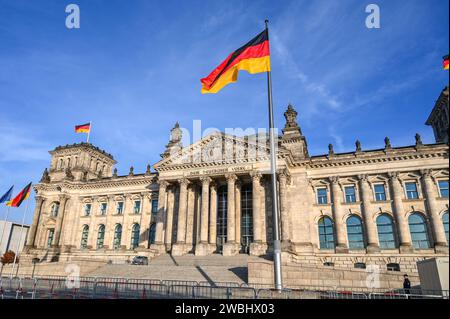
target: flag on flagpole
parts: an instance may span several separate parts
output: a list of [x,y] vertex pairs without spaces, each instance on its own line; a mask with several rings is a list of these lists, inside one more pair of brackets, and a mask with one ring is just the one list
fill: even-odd
[[243,46],[232,53],[215,69],[205,78],[201,79],[202,87],[201,94],[210,93],[217,93],[224,87],[229,84],[237,81],[239,70],[244,70],[252,74],[270,71],[270,53],[268,35],[267,29],[266,29]]
[[447,55],[443,57],[443,69],[445,70],[449,70],[449,55]]
[[75,126],[75,132],[78,133],[88,133],[90,132],[91,124],[92,123],[86,123],[88,124],[84,124]]
[[32,183],[29,183],[15,198],[9,201],[8,201],[6,205],[12,207],[19,207],[23,201],[27,199],[29,196],[31,191],[31,187]]
[[11,200],[13,190],[14,186],[10,186],[12,187],[1,197],[0,198],[0,203],[3,203]]

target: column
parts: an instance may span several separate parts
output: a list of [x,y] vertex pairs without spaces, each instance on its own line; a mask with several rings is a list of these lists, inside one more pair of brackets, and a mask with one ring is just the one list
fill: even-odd
[[252,172],[251,176],[252,178],[252,203],[253,235],[253,243],[262,243],[262,222],[265,217],[261,209],[261,195],[260,197],[261,184],[260,186],[262,174],[258,172]]
[[167,204],[166,215],[165,224],[164,241],[166,249],[166,251],[170,251],[172,243],[173,231],[174,202],[175,198],[175,191],[174,187],[171,187],[166,190],[167,198]]
[[403,205],[403,189],[399,179],[399,175],[397,171],[389,173],[392,195],[395,216],[396,222],[396,230],[397,230],[400,243],[400,252],[404,252],[407,253],[412,251],[412,247],[411,236],[409,230],[409,226],[408,221],[406,217]]
[[235,223],[236,219],[236,213],[235,208],[236,210],[235,199],[235,189],[237,177],[235,174],[227,174],[226,177],[228,189],[227,187],[227,242],[223,248],[223,256],[231,256],[235,255],[239,253],[239,249],[236,243],[236,227]]
[[371,202],[373,198],[372,194],[372,190],[368,182],[368,175],[359,175],[359,181],[362,203],[362,211],[363,220],[365,228],[365,233],[367,240],[367,252],[378,252],[379,250],[378,239],[376,227],[376,223],[372,217],[372,207]]
[[55,231],[54,236],[54,242],[53,246],[60,246],[60,242],[61,236],[62,226],[64,218],[66,205],[67,201],[69,197],[65,195],[60,195],[59,199],[60,203],[60,207],[56,221]]
[[139,248],[140,250],[145,249],[148,247],[150,221],[151,217],[151,194],[147,192],[141,194],[142,201],[141,206],[140,231],[140,239]]
[[289,242],[290,240],[290,223],[288,211],[287,212],[286,205],[287,200],[286,197],[286,193],[287,181],[288,177],[287,172],[284,171],[279,174],[279,189],[280,205],[281,227],[281,236],[282,242]]
[[438,196],[436,185],[433,181],[431,175],[431,170],[427,169],[422,171],[422,177],[424,186],[429,219],[430,219],[433,232],[434,244],[436,249],[443,249],[443,252],[447,251],[447,242],[444,227],[439,214],[439,209],[436,200]]
[[44,197],[38,195],[36,196],[35,197],[36,203],[35,210],[31,227],[29,233],[27,242],[27,246],[29,246],[29,248],[33,248],[37,245],[35,245],[37,228],[38,227],[44,201]]
[[235,213],[236,211],[235,228],[236,243],[240,248],[241,240],[241,192],[242,184],[240,180],[236,180],[235,197]]
[[178,181],[180,186],[179,201],[178,214],[177,225],[177,229],[176,244],[172,248],[172,256],[182,256],[185,252],[186,229],[187,219],[186,221],[187,213],[187,204],[188,194],[187,187],[189,183],[188,179],[184,178]]
[[196,224],[197,220],[196,215],[196,199],[197,195],[196,186],[191,183],[188,187],[188,192],[187,215],[187,220],[186,239],[186,243],[187,249],[192,249],[197,238],[197,234],[194,234],[194,231],[197,232],[197,228]]
[[105,231],[104,243],[103,248],[106,249],[111,249],[113,248],[114,228],[115,226],[113,221],[115,210],[115,204],[114,206],[115,200],[114,201],[115,197],[114,195],[108,195],[107,208],[106,214]]
[[332,192],[333,204],[332,208],[333,212],[334,225],[336,234],[336,252],[348,252],[348,250],[346,238],[346,234],[343,222],[343,216],[342,205],[341,203],[343,198],[338,175],[330,178]]
[[211,180],[211,178],[205,176],[200,178],[202,185],[201,207],[200,218],[200,243],[196,243],[195,254],[202,256],[209,254],[208,234],[209,216],[209,191]]
[[216,245],[217,229],[217,185],[214,183],[210,185],[210,206],[209,227],[209,242],[210,244],[215,246]]
[[163,244],[164,238],[164,221],[166,213],[166,200],[167,196],[166,192],[167,190],[168,182],[160,179],[159,183],[158,206],[158,211],[156,221],[155,246],[154,248],[160,247],[160,249]]

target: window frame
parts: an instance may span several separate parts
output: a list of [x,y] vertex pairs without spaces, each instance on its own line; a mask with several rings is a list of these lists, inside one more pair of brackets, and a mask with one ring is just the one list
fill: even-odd
[[158,199],[152,199],[151,202],[151,213],[154,215],[158,214]]
[[[91,216],[92,212],[92,203],[85,203],[84,206],[84,216]],[[88,208],[89,206],[89,210]]]
[[[449,213],[447,209],[442,215],[441,221],[442,221],[444,229],[444,232],[446,236],[447,242],[448,245],[449,243]],[[446,216],[447,220],[445,222],[445,218]]]
[[[97,249],[101,249],[104,248],[104,242],[105,238],[106,228],[104,224],[100,224],[97,231],[97,236],[96,247]],[[100,234],[102,234],[102,237],[100,237]],[[103,230],[101,233],[101,229]],[[100,246],[100,242],[101,240],[101,244]]]
[[[415,180],[411,180],[409,181],[405,181],[404,185],[405,195],[407,200],[416,200],[420,199],[419,186],[417,181]],[[410,191],[406,188],[411,184],[415,185],[415,191]],[[410,193],[408,192],[415,192],[417,196],[416,198],[410,198],[408,194]]]
[[[324,186],[319,186],[321,187],[316,187],[316,200],[318,205],[327,205],[329,204],[328,193],[328,187]],[[322,196],[318,193],[322,190],[325,190],[325,195],[323,196],[322,194]],[[321,202],[320,198],[324,198],[325,200],[325,202]]]
[[[439,197],[444,199],[448,199],[449,197],[449,180],[441,179],[440,178],[437,182],[438,189],[439,193]],[[446,182],[447,184],[447,189],[446,187],[447,195],[448,196],[443,196],[442,193],[442,189],[440,183],[442,182]],[[444,189],[445,191],[445,188]]]
[[[428,249],[432,248],[431,240],[429,230],[428,223],[426,217],[421,213],[416,211],[411,213],[408,217],[408,222],[409,230],[411,237],[411,241],[414,248],[419,250],[422,249]],[[414,216],[418,216],[421,220],[421,223],[413,223],[411,222],[411,218],[416,217]],[[411,226],[420,226],[418,225],[423,225],[423,231],[419,231],[413,230]],[[420,234],[424,234],[426,238],[424,239],[414,239],[414,237],[419,235],[420,237]],[[423,243],[427,244],[423,246]]]
[[89,237],[89,227],[88,225],[84,225],[82,228],[82,231],[80,243],[80,249],[87,249]]
[[54,239],[55,230],[54,228],[50,228],[48,229],[47,242],[47,247],[50,248],[52,247]]
[[[336,236],[334,227],[334,223],[333,219],[327,216],[323,216],[318,220],[317,225],[317,227],[319,239],[319,249],[322,250],[326,250],[335,249],[336,245],[336,240],[335,236]],[[326,226],[325,221],[330,221],[332,225],[327,225]],[[321,231],[321,228],[324,229],[324,233],[322,235]],[[332,241],[328,240],[328,238],[332,238]],[[329,231],[330,227],[331,229],[331,234]],[[326,239],[323,242],[322,238]],[[323,224],[320,224],[322,220]]]
[[[100,211],[100,215],[103,216],[107,215],[108,203],[104,202],[101,202],[100,205],[99,209]],[[103,210],[103,206],[105,207]]]
[[[383,202],[388,200],[386,188],[386,184],[384,183],[376,183],[374,184],[373,185],[374,201],[377,202]],[[383,193],[381,193],[377,192],[377,186],[379,186],[383,187]],[[379,194],[383,194],[384,198],[385,199],[378,199],[377,195]]]
[[[383,213],[378,216],[377,217],[375,222],[378,236],[378,243],[381,250],[393,250],[398,249],[398,243],[396,231],[396,226],[394,220],[394,218],[390,215],[386,213]],[[391,232],[380,232],[380,227],[386,227],[389,225],[387,224],[383,224],[379,223],[379,219],[383,217],[389,218],[390,222]],[[390,234],[392,233],[392,240],[381,240],[380,236]],[[390,244],[394,243],[393,244],[393,248]]]
[[[358,200],[357,193],[357,189],[356,185],[352,184],[348,184],[350,185],[344,185],[344,191],[345,203],[349,204],[353,204],[357,202]],[[355,193],[348,195],[347,193],[347,189],[353,189],[353,192]],[[348,198],[350,196],[354,196],[354,200],[353,201],[349,201]]]
[[[141,213],[142,205],[142,201],[139,199],[133,201],[133,213],[137,215]],[[136,211],[136,207],[137,209],[136,204],[139,203],[139,206],[137,210]]]
[[[355,214],[349,216],[346,220],[347,236],[348,248],[351,250],[362,250],[366,248],[366,243],[364,231],[364,227],[362,219],[357,215],[353,215]],[[349,221],[352,219],[356,219],[359,221],[359,225],[349,225]],[[350,240],[350,235],[360,236],[361,240],[356,241],[352,240]],[[352,233],[349,232],[349,229],[356,228],[360,227],[360,232],[356,232]],[[361,243],[362,245],[352,247],[351,243]]]
[[140,237],[140,226],[138,223],[134,223],[132,226],[131,233],[131,240],[130,247],[131,249],[135,249],[139,247]]
[[[124,207],[125,205],[124,201],[117,201],[116,204],[116,215],[123,215],[124,213]],[[120,211],[119,209],[120,206]]]

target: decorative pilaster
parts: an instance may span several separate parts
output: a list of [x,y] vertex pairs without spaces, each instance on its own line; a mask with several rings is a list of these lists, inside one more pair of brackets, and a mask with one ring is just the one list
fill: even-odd
[[280,205],[281,227],[281,238],[283,243],[288,243],[290,240],[290,227],[291,225],[289,215],[286,208],[287,198],[286,189],[288,181],[289,175],[288,177],[288,172],[285,170],[279,174],[279,189]]
[[435,184],[432,179],[431,170],[421,170],[422,178],[425,190],[427,208],[429,218],[431,221],[432,228],[435,248],[437,252],[448,252],[448,246],[444,228],[443,224],[439,215],[439,209],[436,200],[438,193]]
[[371,204],[372,198],[372,192],[369,184],[367,175],[360,175],[359,178],[360,189],[362,202],[363,220],[365,228],[365,232],[367,240],[367,252],[372,253],[379,252],[378,238],[377,233],[376,224],[371,215],[372,213],[372,208]]
[[210,244],[215,246],[216,245],[217,229],[217,185],[214,183],[210,185],[210,207],[209,228],[209,242]]
[[265,216],[261,203],[264,198],[261,193],[262,188],[261,183],[262,174],[259,172],[251,172],[252,184],[252,198],[253,232],[253,241],[250,245],[250,254],[255,256],[262,255],[267,248],[267,244],[263,244],[263,227]]
[[60,195],[59,199],[60,203],[60,210],[57,217],[56,222],[54,237],[54,242],[53,246],[58,247],[61,245],[61,236],[63,221],[64,221],[65,211],[67,200],[70,198],[66,195]]
[[164,225],[165,227],[164,238],[165,248],[166,246],[166,251],[170,251],[171,250],[173,233],[173,225],[174,207],[175,193],[175,189],[172,187],[168,188],[167,188],[166,192],[167,196],[167,200],[166,217]]
[[342,199],[343,198],[338,176],[334,176],[329,179],[331,184],[332,196],[333,202],[332,209],[335,229],[336,235],[336,252],[341,253],[349,252],[348,250],[346,238],[346,234],[343,222]]
[[411,236],[409,230],[408,220],[407,220],[403,205],[403,192],[401,184],[399,178],[398,172],[390,172],[389,174],[392,193],[392,196],[396,222],[397,227],[399,236],[400,252],[405,253],[409,253],[413,251],[412,247]]
[[235,197],[235,210],[236,214],[235,229],[236,243],[240,248],[241,240],[241,196],[242,184],[240,180],[236,180]]

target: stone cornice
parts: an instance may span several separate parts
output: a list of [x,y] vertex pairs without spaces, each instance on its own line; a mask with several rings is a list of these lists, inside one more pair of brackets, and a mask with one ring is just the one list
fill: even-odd
[[101,149],[93,145],[94,144],[87,143],[81,142],[83,143],[66,144],[68,145],[60,146],[56,147],[55,149],[49,152],[52,156],[56,153],[81,149],[85,151],[89,151],[93,154],[97,155],[101,155],[105,157],[111,161],[112,163],[116,163],[112,155]]

